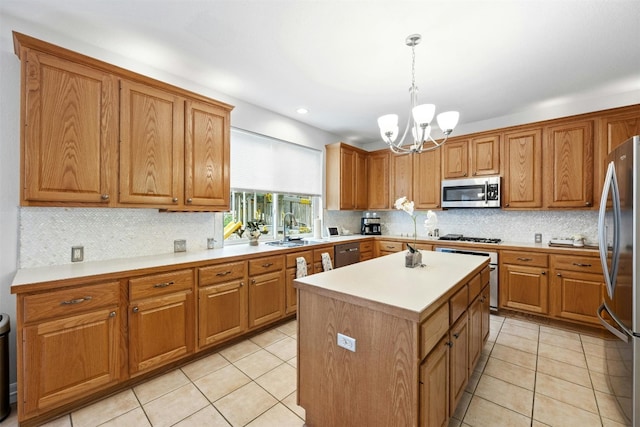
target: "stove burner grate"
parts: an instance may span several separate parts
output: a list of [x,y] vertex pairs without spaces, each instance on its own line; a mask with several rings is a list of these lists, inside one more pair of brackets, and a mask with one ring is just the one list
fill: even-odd
[[501,242],[501,239],[495,238],[470,237],[459,234],[446,234],[448,235],[441,236],[438,240],[459,241],[471,242],[480,243],[491,243],[493,244]]

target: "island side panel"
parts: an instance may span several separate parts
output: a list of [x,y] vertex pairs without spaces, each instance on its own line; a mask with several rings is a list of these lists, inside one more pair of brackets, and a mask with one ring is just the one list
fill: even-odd
[[[319,295],[308,289],[298,289],[298,402],[306,410],[306,427],[367,425],[394,426],[404,427],[417,425],[418,415],[418,371],[417,328],[414,322],[360,306]],[[356,351],[352,352],[337,345],[337,332],[356,339]]]

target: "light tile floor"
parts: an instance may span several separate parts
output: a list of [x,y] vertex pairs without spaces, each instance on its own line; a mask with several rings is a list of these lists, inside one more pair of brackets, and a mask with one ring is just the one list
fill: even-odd
[[[204,426],[295,427],[304,425],[304,410],[296,404],[296,322],[291,321],[182,367],[47,423],[47,427],[120,426]],[[594,335],[540,323],[527,319],[492,315],[490,338],[483,350],[481,359],[451,420],[450,427],[482,426],[581,426],[622,426],[622,419],[613,405],[598,367],[602,354],[607,349],[607,341]],[[17,425],[15,412],[2,423],[2,427]]]

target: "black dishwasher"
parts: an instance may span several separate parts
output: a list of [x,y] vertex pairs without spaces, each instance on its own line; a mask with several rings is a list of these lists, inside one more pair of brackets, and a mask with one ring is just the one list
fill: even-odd
[[336,268],[356,263],[360,261],[360,246],[359,242],[351,242],[349,243],[339,244],[334,246],[334,262]]

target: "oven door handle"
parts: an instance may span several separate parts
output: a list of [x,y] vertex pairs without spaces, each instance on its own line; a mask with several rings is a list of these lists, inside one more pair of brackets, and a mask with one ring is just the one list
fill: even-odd
[[488,205],[488,185],[489,185],[488,181],[485,181],[484,184],[484,199],[485,205]]

